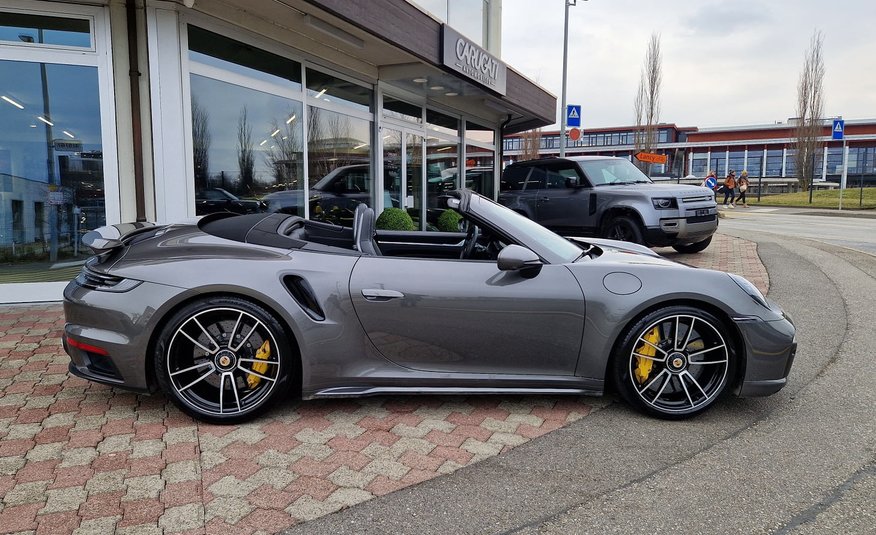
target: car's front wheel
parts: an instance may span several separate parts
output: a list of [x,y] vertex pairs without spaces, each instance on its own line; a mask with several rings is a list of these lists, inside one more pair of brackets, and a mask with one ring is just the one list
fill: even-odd
[[712,236],[710,236],[702,241],[691,244],[678,245],[674,245],[673,248],[678,252],[684,254],[691,254],[698,253],[704,250],[708,247],[712,240]]
[[730,334],[724,324],[713,315],[700,309],[686,306],[671,306],[651,312],[626,330],[613,360],[613,373],[615,385],[623,398],[634,407],[647,414],[668,419],[680,419],[701,413],[714,403],[722,393],[733,376],[735,360]]
[[259,305],[236,297],[229,296],[204,298],[188,304],[173,315],[159,335],[154,362],[156,377],[161,388],[182,411],[199,420],[220,424],[240,423],[262,414],[270,405],[288,393],[291,373],[294,368],[290,345],[279,322]]

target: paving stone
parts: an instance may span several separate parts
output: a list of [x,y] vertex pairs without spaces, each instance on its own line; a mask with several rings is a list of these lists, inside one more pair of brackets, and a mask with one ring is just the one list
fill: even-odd
[[324,501],[320,501],[308,496],[303,496],[284,510],[293,517],[305,521],[312,520],[334,512],[342,508],[343,504],[336,502]]
[[196,529],[204,526],[204,507],[199,503],[167,508],[159,520],[159,527],[168,532],[173,532]]
[[71,535],[104,535],[116,532],[115,531],[115,526],[121,518],[121,516],[112,516],[106,517],[86,520],[82,520],[78,528],[73,531]]
[[123,501],[139,500],[152,498],[155,499],[159,498],[160,493],[164,488],[165,484],[163,479],[158,475],[147,475],[149,476],[131,477],[124,480],[127,491]]
[[49,483],[45,481],[32,482],[17,484],[3,497],[3,502],[6,507],[12,507],[20,505],[33,504],[38,503],[43,504],[46,500],[46,489]]
[[87,489],[80,487],[67,487],[69,488],[47,490],[46,495],[47,500],[45,506],[40,512],[40,514],[53,513],[67,511],[78,511],[81,504],[85,502],[88,495]]

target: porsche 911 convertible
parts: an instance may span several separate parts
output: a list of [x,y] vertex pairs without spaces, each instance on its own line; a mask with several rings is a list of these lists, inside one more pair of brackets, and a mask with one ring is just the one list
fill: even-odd
[[234,423],[257,417],[276,401],[293,394],[305,399],[392,394],[598,394],[615,389],[630,405],[653,416],[672,419],[698,415],[725,394],[762,397],[784,387],[796,351],[795,328],[783,311],[743,277],[674,263],[639,245],[606,240],[562,238],[523,216],[465,189],[447,195],[447,206],[462,215],[464,232],[374,231],[375,212],[363,204],[356,208],[352,228],[281,214],[214,214],[179,225],[125,224],[102,227],[82,239],[96,253],[64,291],[66,323],[63,339],[73,374],[97,382],[144,392],[161,391],[191,417],[214,423]]

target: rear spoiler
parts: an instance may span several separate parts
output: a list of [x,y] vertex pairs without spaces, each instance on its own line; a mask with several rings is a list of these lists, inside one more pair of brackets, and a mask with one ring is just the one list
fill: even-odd
[[156,224],[151,222],[134,222],[130,223],[124,223],[100,227],[85,234],[82,238],[83,245],[87,246],[96,254],[100,255],[108,252],[123,245],[125,239],[148,230],[156,226]]

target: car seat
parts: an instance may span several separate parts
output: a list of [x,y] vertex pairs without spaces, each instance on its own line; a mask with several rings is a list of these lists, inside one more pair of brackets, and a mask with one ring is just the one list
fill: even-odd
[[374,210],[363,203],[357,205],[354,213],[353,228],[354,248],[362,253],[374,256],[380,256],[381,254],[377,245],[374,239],[375,235],[375,214]]

